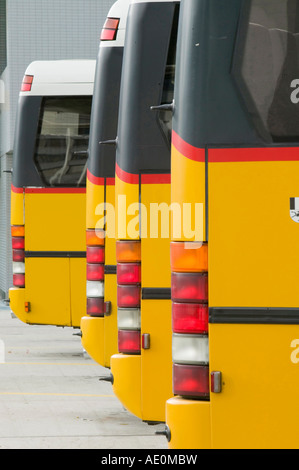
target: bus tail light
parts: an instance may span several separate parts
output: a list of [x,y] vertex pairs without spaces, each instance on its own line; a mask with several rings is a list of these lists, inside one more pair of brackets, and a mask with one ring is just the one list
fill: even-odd
[[107,18],[103,27],[100,38],[101,41],[112,41],[116,39],[116,37],[119,25],[119,18]]
[[136,284],[140,284],[141,282],[141,266],[140,264],[132,263],[118,263],[117,268],[117,284],[121,285]]
[[172,302],[172,325],[174,333],[183,333],[204,334],[208,333],[208,304],[182,303],[178,303]]
[[207,365],[209,362],[209,351],[208,338],[207,336],[203,336],[187,334],[186,335],[180,334],[173,334],[172,343],[172,353],[173,361],[177,364],[196,364]]
[[87,264],[87,280],[90,281],[104,281],[104,265],[102,264]]
[[104,245],[105,237],[105,233],[103,230],[89,229],[86,232],[86,278],[87,282],[86,287],[86,297],[87,295],[86,311],[87,315],[94,316],[103,317],[105,313],[104,296],[104,275],[105,249]]
[[122,263],[141,262],[141,245],[140,241],[117,241],[116,244],[116,255],[117,261],[118,263]]
[[136,285],[120,286],[118,284],[117,289],[117,304],[119,308],[138,308],[140,305],[140,286]]
[[25,274],[13,274],[13,286],[23,288],[25,287]]
[[136,308],[128,309],[122,308],[118,308],[118,316],[117,321],[118,325],[118,329],[123,330],[140,330],[141,328],[141,320],[140,309]]
[[12,268],[13,272],[13,286],[18,287],[25,288],[25,229],[24,224],[20,226],[11,226],[12,246],[12,258],[13,264]]
[[141,294],[141,245],[140,241],[116,241],[116,247],[117,269],[117,295],[118,317],[118,349],[120,353],[131,354],[140,354],[141,350],[141,314],[140,310]]
[[136,330],[119,330],[118,333],[118,349],[120,353],[129,354],[140,354],[141,350],[141,338],[140,331]]
[[87,314],[91,316],[103,316],[104,314],[104,299],[100,297],[89,297],[91,298],[87,298]]
[[208,277],[207,273],[179,273],[173,272],[171,278],[172,300],[178,302],[207,302],[208,298]]
[[172,343],[173,377],[173,395],[180,395],[185,398],[208,399],[210,394],[209,375],[209,350],[208,327],[208,248],[206,243],[188,242],[172,242],[171,247],[171,271],[172,323],[173,334]]
[[24,250],[22,249],[14,249],[13,252],[13,262],[24,262],[25,258]]
[[179,395],[190,398],[194,398],[209,399],[209,366],[189,365],[173,364],[173,392],[175,395]]
[[94,263],[104,264],[105,260],[105,252],[104,247],[87,246],[86,251],[86,259],[87,263],[93,264]]
[[195,242],[173,242],[171,249],[171,270],[174,272],[207,272],[208,268],[208,253],[207,244],[203,243]]
[[33,80],[34,76],[30,75],[24,75],[21,87],[21,92],[27,92],[31,91]]

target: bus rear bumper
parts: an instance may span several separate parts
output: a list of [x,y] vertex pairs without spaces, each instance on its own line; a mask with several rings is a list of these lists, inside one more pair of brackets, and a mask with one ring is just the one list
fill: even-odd
[[104,318],[100,317],[95,317],[83,316],[81,319],[81,323],[80,325],[82,334],[81,341],[83,347],[92,359],[102,366],[107,367],[105,363],[104,344]]
[[9,289],[9,303],[11,311],[19,318],[22,322],[27,323],[27,313],[25,310],[25,288],[20,288],[14,287]]
[[170,433],[169,449],[211,449],[210,413],[210,402],[191,400],[184,399],[180,397],[174,397],[166,401],[166,423],[169,429]]
[[134,415],[142,419],[141,400],[141,356],[135,355],[137,356],[132,355],[116,354],[111,357],[111,371],[113,378],[113,392],[126,409]]

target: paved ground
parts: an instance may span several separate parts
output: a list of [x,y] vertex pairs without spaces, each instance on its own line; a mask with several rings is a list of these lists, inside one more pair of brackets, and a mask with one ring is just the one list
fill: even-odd
[[[70,328],[59,328],[52,326],[39,326],[27,325],[11,315],[10,309],[0,304],[0,449],[168,449],[166,438],[155,434],[156,430],[163,430],[165,425],[149,426],[126,411],[114,395],[110,383],[99,381],[99,376],[108,375],[108,371],[100,366],[87,355],[83,353],[80,337],[73,334],[74,330]],[[4,358],[1,352],[1,345],[4,345]]]

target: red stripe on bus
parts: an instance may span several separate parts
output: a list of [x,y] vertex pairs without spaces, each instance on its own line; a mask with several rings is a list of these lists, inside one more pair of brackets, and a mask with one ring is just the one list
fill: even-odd
[[141,183],[144,184],[170,184],[171,182],[171,175],[169,174],[142,174],[141,177]]
[[139,182],[139,175],[137,174],[128,173],[120,168],[116,162],[116,174],[120,180],[126,183],[134,184],[138,184]]
[[299,147],[287,147],[281,148],[277,147],[273,148],[267,148],[236,148],[214,149],[209,149],[209,162],[256,162],[268,162],[291,161],[299,161]]
[[185,141],[174,131],[172,131],[172,143],[177,150],[185,157],[192,160],[199,162],[205,162],[205,149],[195,147],[189,144]]
[[104,185],[104,178],[102,177],[98,177],[94,176],[87,168],[87,179],[92,183],[96,185]]
[[25,193],[28,194],[81,194],[86,193],[86,189],[84,188],[25,188]]
[[22,188],[18,188],[12,185],[11,186],[11,190],[15,193],[23,193],[24,191],[24,189]]
[[106,185],[114,186],[115,184],[115,178],[111,177],[107,177],[106,180]]

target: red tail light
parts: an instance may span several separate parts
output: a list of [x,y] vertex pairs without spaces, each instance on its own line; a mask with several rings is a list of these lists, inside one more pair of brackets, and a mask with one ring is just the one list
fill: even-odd
[[173,332],[176,333],[206,334],[208,333],[208,316],[209,314],[208,305],[203,304],[183,303],[172,303],[172,318]]
[[99,297],[95,298],[87,298],[87,314],[91,316],[104,316],[104,299]]
[[105,259],[105,252],[104,247],[97,247],[91,246],[86,248],[86,259],[87,263],[93,264],[94,263],[104,263]]
[[119,330],[118,335],[118,349],[120,353],[129,354],[140,354],[141,350],[141,338],[140,331],[138,330]]
[[193,302],[207,302],[208,298],[208,277],[207,273],[172,273],[171,285],[172,291],[172,301],[182,302],[186,301]]
[[25,244],[24,237],[12,237],[12,248],[15,250],[20,250],[20,249],[24,250],[25,246]]
[[140,297],[141,291],[140,286],[136,285],[133,285],[129,286],[118,286],[117,289],[117,304],[119,308],[126,308],[130,307],[132,308],[136,308],[140,306]]
[[25,274],[13,274],[13,285],[16,287],[25,287]]
[[13,252],[13,261],[16,262],[24,262],[25,256],[24,250],[20,249],[14,249]]
[[103,281],[104,279],[104,265],[102,264],[87,264],[87,280],[90,281]]
[[121,285],[136,284],[140,284],[141,282],[141,266],[140,264],[130,263],[118,263],[117,268],[117,284]]
[[107,18],[103,27],[100,37],[101,41],[112,41],[116,39],[117,31],[118,31],[119,23],[120,20],[117,18]]
[[25,75],[22,82],[21,89],[22,92],[26,92],[31,91],[33,80],[34,76],[30,75]]
[[209,399],[209,367],[207,366],[188,365],[174,364],[173,367],[173,390],[174,394],[183,396],[183,397]]

